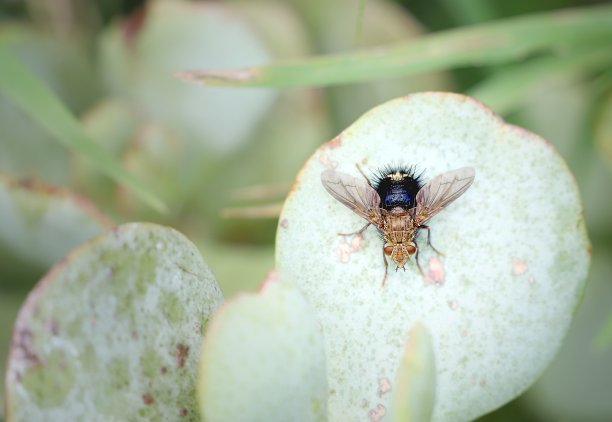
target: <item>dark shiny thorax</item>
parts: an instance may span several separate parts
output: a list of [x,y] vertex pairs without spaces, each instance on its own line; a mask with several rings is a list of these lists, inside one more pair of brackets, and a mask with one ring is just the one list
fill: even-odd
[[423,185],[419,177],[412,168],[389,168],[380,172],[373,183],[373,187],[379,195],[381,200],[380,208],[390,211],[398,207],[408,210],[416,206],[416,195]]

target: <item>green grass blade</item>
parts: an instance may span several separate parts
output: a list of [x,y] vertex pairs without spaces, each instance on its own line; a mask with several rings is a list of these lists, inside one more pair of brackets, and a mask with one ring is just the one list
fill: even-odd
[[32,119],[36,121],[68,148],[83,154],[89,158],[100,170],[118,182],[124,184],[143,200],[158,211],[164,213],[167,209],[164,203],[153,194],[143,183],[128,172],[106,151],[99,145],[93,142],[83,131],[78,121],[52,92],[44,85],[24,66],[17,60],[7,47],[0,45],[0,90],[22,108]]
[[541,82],[559,76],[577,76],[595,69],[607,68],[612,65],[612,49],[609,45],[598,48],[585,50],[559,56],[548,56],[536,59],[529,62],[509,67],[494,74],[469,90],[467,94],[478,99],[500,114],[506,114],[516,110]]
[[612,345],[612,309],[607,317],[607,319],[604,323],[599,332],[593,343],[592,349],[599,353],[603,353],[609,349]]
[[314,57],[302,60],[241,69],[209,70],[195,70],[179,72],[178,77],[210,85],[275,87],[292,86],[323,86],[402,76],[423,72],[441,70],[464,66],[500,64],[515,61],[535,52],[575,44],[609,43],[612,32],[612,6],[607,5],[564,10],[559,12],[550,12],[512,18],[474,26],[444,31],[406,42],[348,53]]

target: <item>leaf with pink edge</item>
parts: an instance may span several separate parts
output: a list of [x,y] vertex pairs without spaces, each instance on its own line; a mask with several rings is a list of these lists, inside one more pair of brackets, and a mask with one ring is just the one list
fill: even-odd
[[199,348],[210,316],[222,300],[222,295],[212,275],[195,246],[179,233],[169,228],[148,223],[131,223],[108,231],[75,249],[51,269],[30,294],[20,310],[14,329],[7,369],[6,384],[7,421],[58,420],[175,420],[198,420],[195,387]]

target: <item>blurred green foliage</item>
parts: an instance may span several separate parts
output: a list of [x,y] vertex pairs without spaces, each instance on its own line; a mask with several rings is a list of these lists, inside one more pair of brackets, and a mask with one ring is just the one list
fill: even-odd
[[[35,178],[62,186],[86,197],[118,223],[131,220],[153,220],[176,227],[199,244],[226,294],[254,288],[273,264],[273,242],[279,206],[302,162],[322,143],[330,139],[363,112],[385,100],[417,91],[446,90],[468,93],[488,103],[507,120],[541,135],[559,150],[574,173],[582,193],[595,261],[583,304],[577,313],[575,325],[560,353],[559,358],[528,393],[482,420],[560,420],[603,421],[612,419],[612,367],[610,332],[612,261],[612,71],[612,24],[607,33],[603,16],[612,12],[604,1],[560,0],[497,2],[482,0],[343,1],[275,0],[204,2],[71,0],[11,0],[0,3],[0,47],[16,57],[81,124],[76,126],[94,146],[89,155],[110,156],[170,207],[168,214],[159,214],[99,169],[109,171],[109,160],[93,165],[82,156],[83,142],[66,147],[62,133],[48,129],[57,122],[48,103],[24,109],[6,87],[0,91],[0,171],[17,181],[25,196],[41,194],[24,180]],[[467,46],[482,60],[434,67],[439,70],[329,86],[285,90],[202,87],[177,80],[173,71],[204,68],[237,68],[304,58],[408,41],[427,43],[426,33],[453,30],[442,35],[445,46],[483,24],[499,37],[509,37],[521,27],[503,19],[539,13],[543,21],[556,22],[560,8],[573,8],[576,15],[598,9],[583,23],[586,30],[567,33],[557,27],[545,50],[535,49],[499,61],[477,45]],[[12,322],[20,301],[36,281],[39,263],[18,256],[5,217],[8,207],[0,209],[0,358],[4,358]],[[376,76],[376,57],[365,60]]]

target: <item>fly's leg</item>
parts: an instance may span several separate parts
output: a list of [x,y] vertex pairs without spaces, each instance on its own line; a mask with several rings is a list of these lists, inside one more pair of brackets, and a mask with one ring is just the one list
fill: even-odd
[[383,248],[383,258],[385,266],[385,270],[383,279],[381,284],[381,288],[384,288],[387,276],[388,270],[388,262]]
[[424,278],[426,278],[425,274],[420,264],[419,259],[419,250],[417,247],[415,255],[415,261],[418,268],[421,274]]
[[337,233],[338,235],[343,236],[361,235],[370,225],[372,223],[367,223],[366,225],[359,230],[355,232],[349,233]]
[[362,169],[359,165],[358,163],[355,163],[356,166],[359,171],[366,180],[371,187],[373,185]]
[[[421,225],[417,227],[420,229],[423,229],[427,230],[427,244],[439,255],[444,256],[444,253],[441,252],[432,245],[431,240],[431,232],[429,226],[425,225]],[[417,252],[418,254],[418,249]]]

